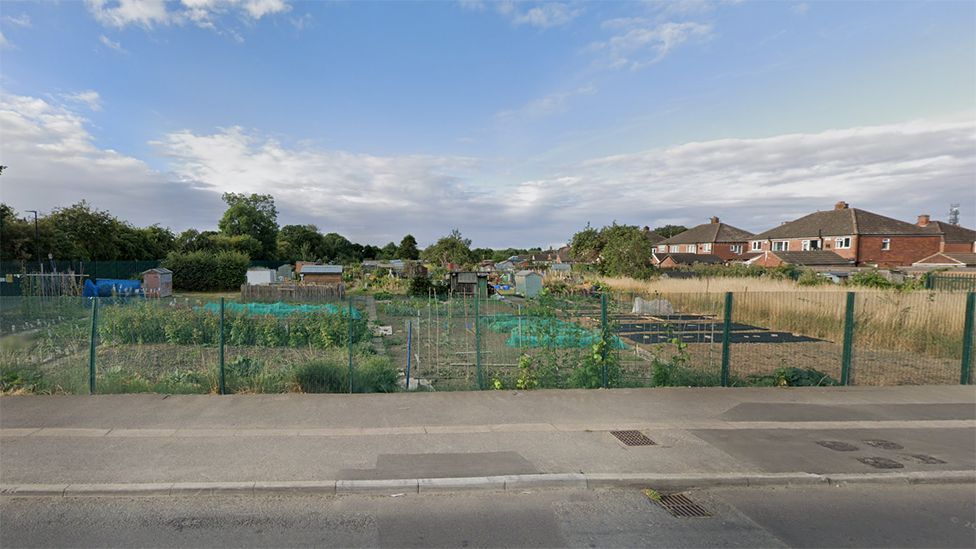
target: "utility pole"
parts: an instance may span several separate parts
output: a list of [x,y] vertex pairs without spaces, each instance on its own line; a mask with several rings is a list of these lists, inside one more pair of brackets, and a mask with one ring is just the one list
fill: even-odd
[[39,263],[39,265],[42,265],[42,260],[40,255],[39,246],[38,214],[37,210],[25,210],[29,213],[33,213],[34,218],[35,238],[35,256]]

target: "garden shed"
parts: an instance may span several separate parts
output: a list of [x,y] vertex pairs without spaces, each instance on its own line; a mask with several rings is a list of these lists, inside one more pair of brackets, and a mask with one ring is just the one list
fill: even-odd
[[143,278],[142,287],[146,297],[168,297],[172,295],[173,285],[173,274],[171,270],[160,267],[147,270],[142,273]]
[[523,270],[516,273],[515,278],[516,293],[528,298],[536,297],[541,292],[543,287],[542,282],[542,276],[537,272],[529,270]]
[[246,277],[247,284],[252,285],[265,285],[274,283],[276,280],[276,271],[269,268],[257,267],[252,267],[247,270]]
[[283,264],[277,268],[277,281],[280,283],[287,283],[292,281],[293,277],[293,269],[291,264]]
[[340,284],[343,271],[343,266],[339,265],[329,265],[307,264],[301,264],[298,273],[301,281],[306,284]]

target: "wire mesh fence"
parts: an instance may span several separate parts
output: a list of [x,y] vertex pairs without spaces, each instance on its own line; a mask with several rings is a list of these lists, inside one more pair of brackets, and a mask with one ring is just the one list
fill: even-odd
[[396,295],[380,301],[366,295],[310,304],[252,303],[201,296],[160,299],[126,298],[0,298],[0,388],[5,393],[115,393],[138,392],[180,393],[383,392],[402,390],[461,390],[681,386],[745,386],[954,384],[972,382],[975,297],[960,292],[840,292],[836,291],[571,295],[530,298],[487,296],[481,295],[417,298]]

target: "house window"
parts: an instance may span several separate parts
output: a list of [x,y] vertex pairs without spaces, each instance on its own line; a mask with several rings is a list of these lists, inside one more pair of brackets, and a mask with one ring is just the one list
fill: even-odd
[[839,237],[835,239],[835,249],[847,249],[851,248],[851,237]]
[[658,251],[661,252],[667,252],[667,245],[659,245],[658,247]]
[[772,246],[773,251],[789,251],[789,241],[774,241]]
[[697,247],[695,244],[691,244],[686,246],[686,252],[689,253],[696,253],[697,249]]
[[712,247],[711,243],[704,243],[706,244],[702,244],[702,249],[704,253],[711,253],[712,249]]
[[673,253],[678,253],[679,251],[679,246],[677,245],[674,245],[670,246],[670,252]]
[[731,253],[736,254],[742,254],[743,252],[743,245],[739,244],[735,244],[730,246],[730,249]]
[[760,241],[752,241],[751,244],[751,251],[761,251],[762,247],[762,242]]
[[815,239],[813,240],[803,240],[801,244],[801,248],[803,251],[818,250],[820,249],[820,241]]
[[882,244],[881,249],[884,250],[890,250],[891,248],[891,243],[889,238],[886,238],[882,240]]

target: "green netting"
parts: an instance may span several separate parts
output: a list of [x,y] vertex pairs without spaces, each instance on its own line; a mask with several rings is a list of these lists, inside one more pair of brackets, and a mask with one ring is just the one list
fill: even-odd
[[[508,314],[501,314],[489,318],[487,322],[489,329],[495,332],[511,332],[506,344],[511,347],[544,347],[567,348],[582,348],[591,346],[599,342],[601,338],[600,330],[588,330],[574,323],[568,322],[555,318],[522,317]],[[611,342],[612,348],[619,349],[627,348],[617,336],[612,336]]]
[[[291,304],[280,302],[274,303],[225,303],[226,311],[256,315],[270,315],[282,317],[296,314],[311,313],[344,314],[346,309],[333,304],[314,305],[304,304]],[[220,309],[220,304],[211,302],[202,307],[208,311],[217,313]],[[357,319],[361,318],[361,313],[356,309],[352,309],[352,318]]]

